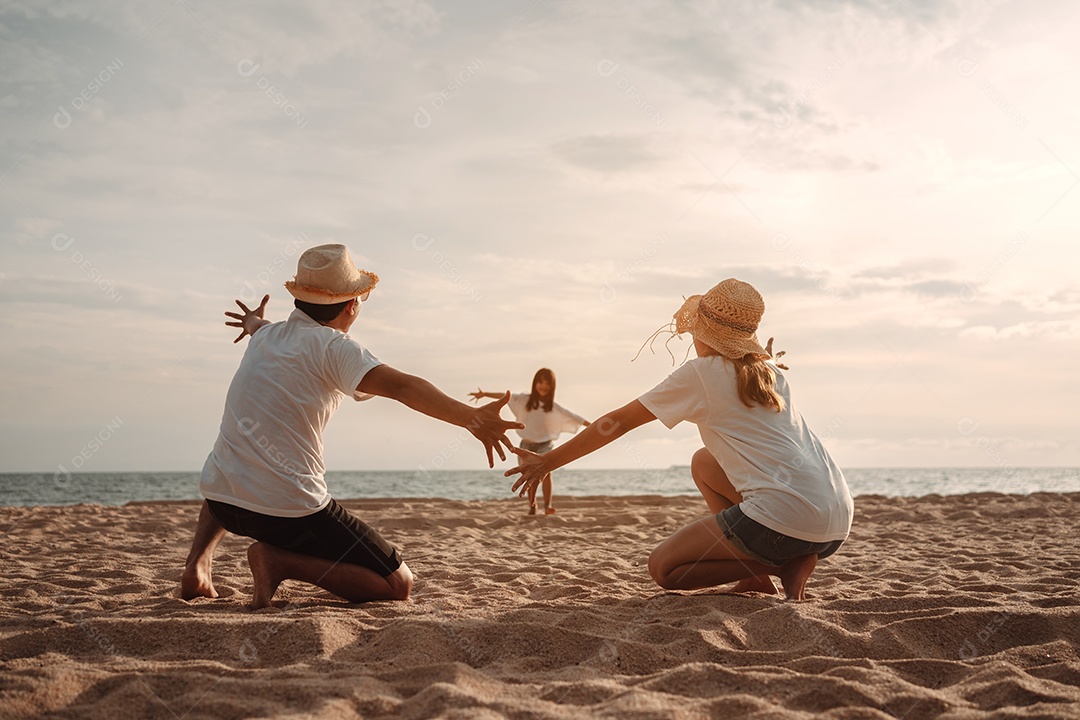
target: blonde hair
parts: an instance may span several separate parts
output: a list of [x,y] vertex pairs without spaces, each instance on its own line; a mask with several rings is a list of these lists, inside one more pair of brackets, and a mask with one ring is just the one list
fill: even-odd
[[776,375],[772,368],[763,360],[752,354],[747,354],[741,359],[735,360],[724,357],[711,346],[706,346],[701,356],[721,356],[725,362],[733,363],[736,371],[736,384],[739,398],[746,407],[753,407],[757,404],[774,408],[776,412],[781,412],[785,407],[785,402],[775,388]]

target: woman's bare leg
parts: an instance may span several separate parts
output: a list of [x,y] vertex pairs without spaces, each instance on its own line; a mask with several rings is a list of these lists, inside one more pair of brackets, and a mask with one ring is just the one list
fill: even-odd
[[362,602],[378,600],[408,600],[413,582],[412,573],[404,563],[390,576],[384,577],[363,566],[295,553],[261,542],[256,542],[248,548],[248,558],[254,582],[254,591],[252,605],[254,609],[268,607],[280,583],[287,579],[294,579],[318,586],[351,602]]
[[553,491],[552,474],[548,473],[542,480],[542,488],[545,507],[545,514],[554,514],[556,511],[552,504]]
[[[691,463],[691,472],[695,483],[702,494],[711,512],[715,514],[742,502],[742,497],[735,489],[723,469],[713,455],[705,448],[701,448],[693,455]],[[776,595],[777,589],[767,574],[741,580],[731,591],[739,593],[748,592],[758,592]]]
[[788,599],[804,600],[806,583],[816,564],[817,555],[808,555],[794,560],[781,567],[769,566],[750,559],[727,541],[714,517],[706,517],[685,526],[659,545],[649,557],[649,571],[656,582],[666,589],[691,590],[771,575],[779,577]]
[[705,448],[701,448],[693,455],[691,463],[691,471],[693,479],[711,511],[715,514],[742,502],[742,497],[734,488],[723,469],[712,454]]
[[210,512],[208,505],[204,500],[201,508],[194,537],[181,579],[181,597],[186,600],[201,596],[211,598],[219,597],[212,583],[212,558],[217,545],[227,532]]
[[529,505],[529,509],[527,514],[531,515],[535,515],[537,510],[536,505],[536,486],[532,486],[529,490],[527,494]]

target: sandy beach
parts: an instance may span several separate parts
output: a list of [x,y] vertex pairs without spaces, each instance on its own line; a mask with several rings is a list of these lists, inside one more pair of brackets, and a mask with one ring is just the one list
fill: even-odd
[[768,717],[889,718],[1080,717],[1080,541],[1077,530],[1080,494],[978,495],[906,499],[860,496],[852,537],[839,553],[820,564],[803,603],[709,591],[671,594],[653,585],[644,566],[651,547],[705,508],[699,497],[561,498],[555,517],[526,517],[522,501],[373,500],[344,502],[399,546],[417,577],[411,602],[349,605],[309,586],[285,583],[271,609],[251,612],[245,538],[227,537],[219,549],[214,572],[220,599],[186,602],[178,598],[180,572],[198,510],[197,502],[0,509],[3,568],[0,583],[0,716],[83,718],[565,718]]

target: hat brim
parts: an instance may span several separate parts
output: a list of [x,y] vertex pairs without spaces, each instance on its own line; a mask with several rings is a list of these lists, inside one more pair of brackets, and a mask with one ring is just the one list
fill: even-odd
[[373,273],[361,270],[361,276],[351,288],[330,290],[323,288],[301,285],[294,280],[285,281],[284,285],[288,292],[295,298],[303,302],[314,304],[328,305],[347,301],[358,297],[370,291],[377,285],[379,278]]

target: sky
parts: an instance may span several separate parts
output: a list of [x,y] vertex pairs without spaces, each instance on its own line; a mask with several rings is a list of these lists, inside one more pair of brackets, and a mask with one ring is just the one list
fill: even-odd
[[[305,247],[346,243],[359,265],[382,278],[351,333],[389,365],[425,377],[456,398],[474,389],[527,391],[536,368],[554,369],[559,403],[589,418],[624,404],[659,383],[674,367],[662,344],[631,358],[687,297],[732,276],[754,284],[767,301],[760,334],[785,350],[794,402],[842,467],[1080,465],[1075,365],[1080,343],[1080,108],[1079,5],[1053,2],[565,2],[561,1],[237,3],[80,0],[71,2],[0,2],[0,403],[0,472],[199,470],[216,437],[226,391],[243,351],[221,313],[270,292],[269,319],[282,320],[292,309],[284,284]],[[329,469],[481,468],[486,464],[481,446],[454,428],[378,399],[343,403],[324,435]],[[695,427],[651,424],[576,464],[584,468],[662,468],[686,463],[700,444]],[[689,344],[684,337],[669,346],[680,362]]]

